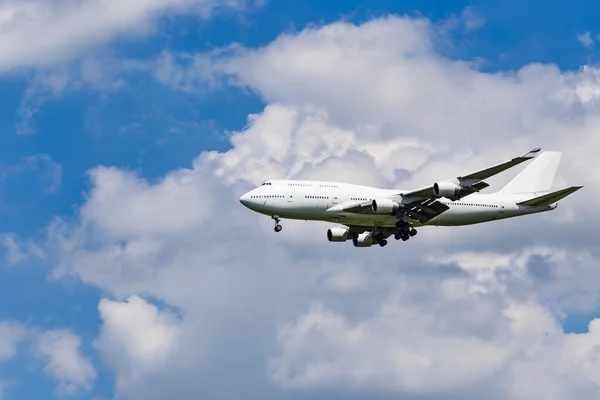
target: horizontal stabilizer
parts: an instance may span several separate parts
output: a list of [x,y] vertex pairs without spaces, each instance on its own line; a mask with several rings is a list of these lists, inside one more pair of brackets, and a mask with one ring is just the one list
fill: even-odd
[[557,191],[530,199],[516,204],[518,205],[529,206],[541,206],[553,204],[575,192],[584,186],[573,186],[568,188]]

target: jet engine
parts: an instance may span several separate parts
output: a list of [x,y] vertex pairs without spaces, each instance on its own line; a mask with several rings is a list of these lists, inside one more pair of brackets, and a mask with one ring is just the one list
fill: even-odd
[[448,197],[453,196],[457,194],[463,190],[463,188],[455,183],[446,181],[447,182],[436,182],[433,186],[433,190],[435,197]]
[[371,232],[363,232],[356,237],[352,239],[354,247],[368,247],[372,246],[375,242]]
[[400,204],[397,202],[390,199],[374,199],[372,202],[372,212],[380,214],[392,214],[400,208]]
[[327,237],[330,242],[344,242],[348,240],[349,238],[349,228],[337,227],[335,227],[327,230]]

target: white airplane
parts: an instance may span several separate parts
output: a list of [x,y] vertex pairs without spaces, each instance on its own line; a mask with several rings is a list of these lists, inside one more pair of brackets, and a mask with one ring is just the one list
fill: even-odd
[[[540,151],[539,147],[524,155],[479,171],[452,179],[436,182],[431,185],[414,190],[394,190],[334,182],[283,180],[270,180],[239,198],[240,202],[249,209],[272,217],[275,221],[275,232],[281,231],[280,219],[316,220],[344,224],[327,230],[327,239],[332,242],[352,241],[355,247],[386,246],[389,235],[404,241],[417,234],[415,227],[424,226],[459,226],[486,222],[553,210],[557,207],[557,202],[583,187],[575,186],[552,192],[550,190],[562,153],[546,151],[535,158]],[[498,192],[489,194],[477,193],[488,185],[484,180],[521,163],[534,158],[535,160]]]

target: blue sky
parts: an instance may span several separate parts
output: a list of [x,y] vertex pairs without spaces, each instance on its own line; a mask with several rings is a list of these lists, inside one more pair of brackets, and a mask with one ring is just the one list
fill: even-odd
[[[456,26],[445,39],[436,43],[436,51],[449,59],[479,61],[482,73],[511,72],[531,63],[553,63],[563,71],[578,71],[583,64],[595,64],[593,46],[586,48],[577,37],[589,31],[593,41],[600,30],[596,19],[600,5],[592,1],[462,1],[303,1],[268,0],[263,4],[242,10],[225,9],[208,18],[200,18],[194,13],[160,13],[152,23],[155,29],[152,34],[134,38],[123,35],[95,47],[85,48],[69,59],[48,66],[41,63],[0,69],[0,133],[0,224],[3,232],[23,249],[29,243],[44,243],[48,225],[57,216],[73,221],[93,186],[87,171],[101,165],[133,170],[151,182],[159,182],[166,173],[179,168],[191,168],[194,158],[204,151],[224,152],[231,148],[228,132],[244,130],[249,114],[261,113],[269,102],[260,90],[231,85],[209,88],[201,85],[193,92],[180,91],[159,82],[147,68],[162,52],[207,53],[236,42],[250,49],[265,47],[282,33],[295,34],[310,25],[323,26],[342,20],[357,24],[391,14],[425,17],[440,27],[454,18]],[[97,307],[101,297],[118,298],[111,289],[76,275],[51,278],[55,258],[29,258],[17,265],[10,265],[8,249],[0,280],[0,320],[16,321],[34,330],[69,329],[81,338],[81,353],[90,358],[97,375],[91,387],[65,397],[87,399],[97,397],[107,399],[115,396],[115,371],[106,365],[92,344],[102,323]],[[32,356],[31,343],[25,340],[14,358],[0,362],[0,381],[10,382],[0,399],[54,398],[55,380],[44,371],[46,359]],[[566,318],[565,331],[586,332],[588,322],[598,314],[597,310],[571,312]],[[46,77],[65,77],[67,84],[54,94],[44,82]],[[82,73],[86,60],[92,62],[101,80],[89,83]],[[140,290],[139,294],[160,305],[160,296]],[[122,67],[133,61],[147,66]],[[278,390],[267,392],[277,397]],[[337,396],[344,393],[331,388]],[[33,116],[23,116],[33,109]],[[234,398],[242,393],[229,393]],[[215,382],[216,388],[226,384]]]

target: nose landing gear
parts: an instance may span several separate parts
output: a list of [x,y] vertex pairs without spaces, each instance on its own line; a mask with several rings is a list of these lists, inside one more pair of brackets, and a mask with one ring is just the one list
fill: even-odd
[[275,222],[276,226],[275,224],[274,231],[276,232],[280,232],[282,230],[282,226],[279,224],[280,220],[278,215],[273,215],[272,218]]

